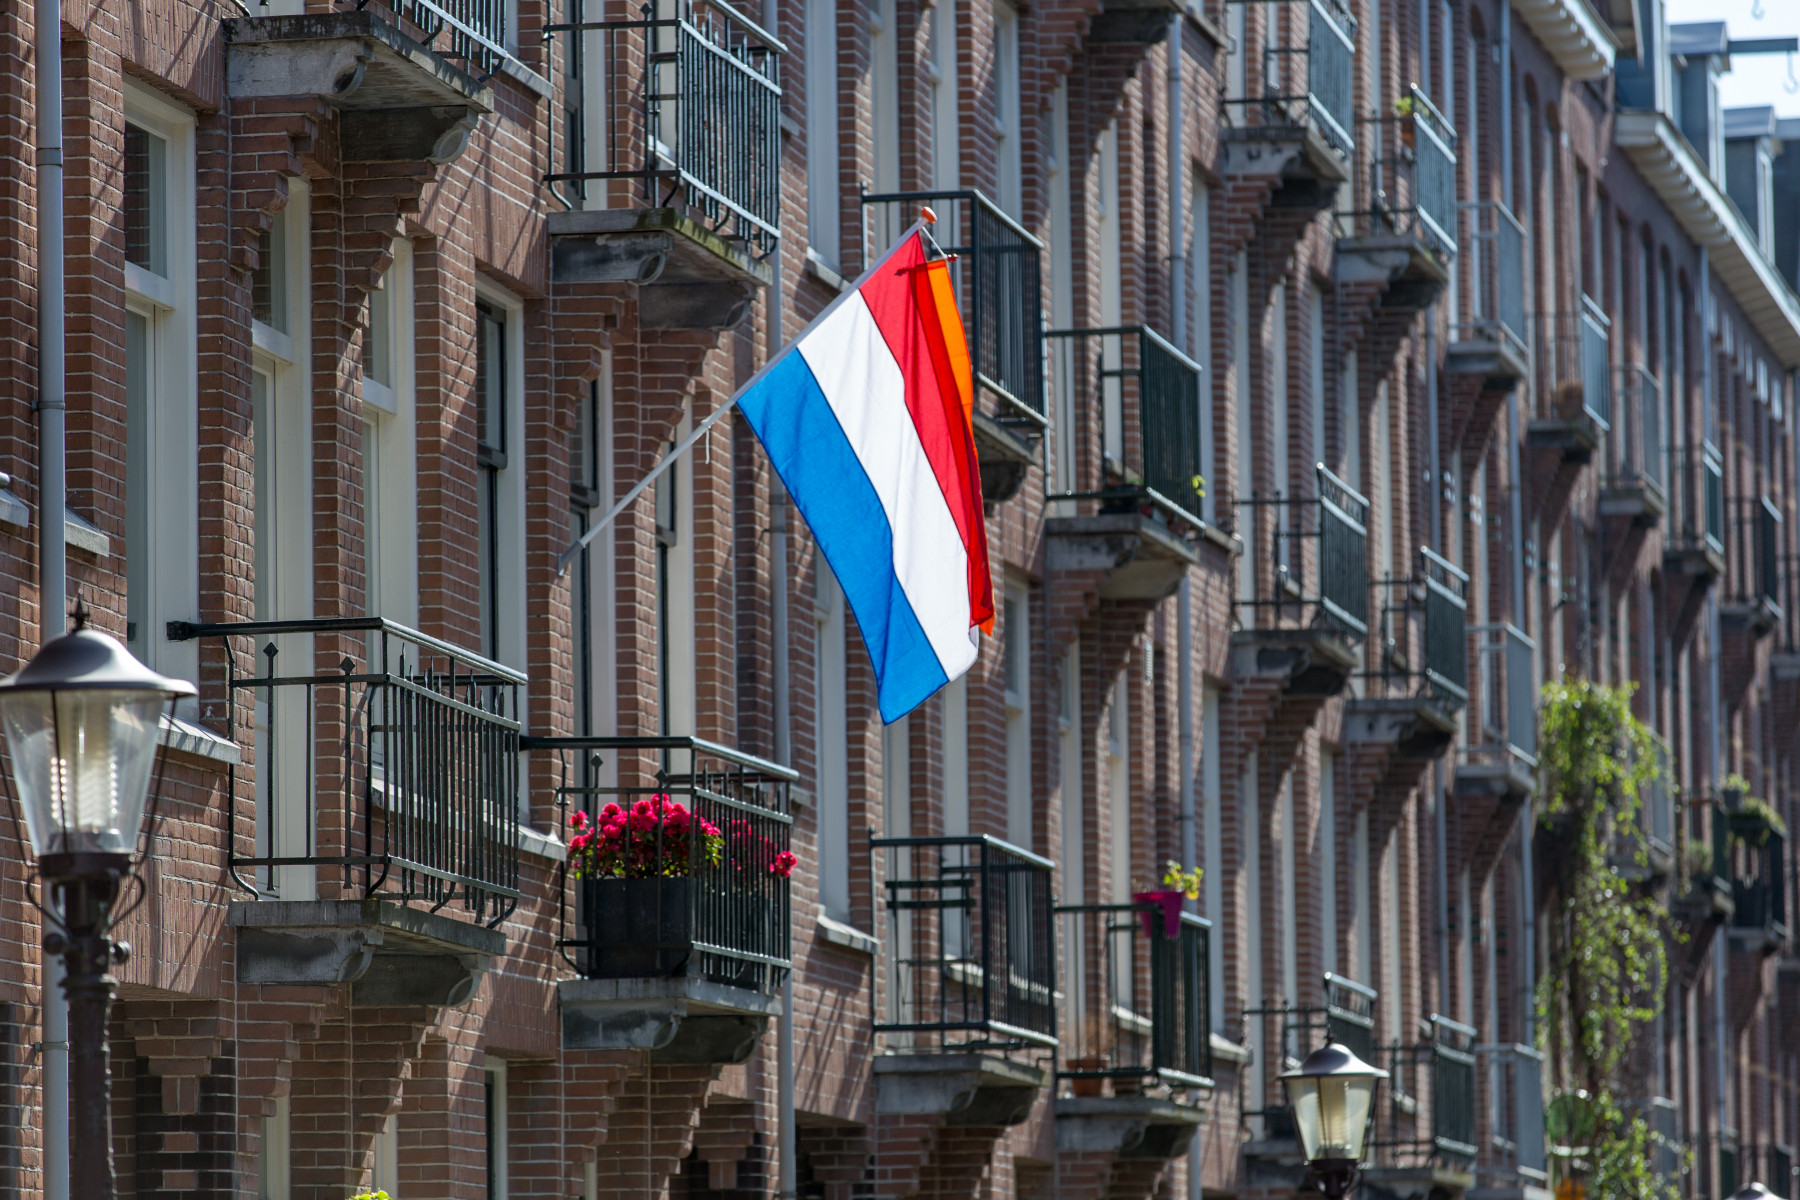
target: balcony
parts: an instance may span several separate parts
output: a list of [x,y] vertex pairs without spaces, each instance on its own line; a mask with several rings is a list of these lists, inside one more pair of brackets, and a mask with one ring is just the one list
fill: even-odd
[[545,181],[571,191],[574,208],[550,217],[553,279],[563,283],[631,283],[639,285],[640,324],[648,328],[733,328],[744,319],[756,289],[772,279],[769,259],[780,239],[780,41],[723,0],[684,0],[636,19],[552,24],[545,31],[568,35],[571,54],[581,58],[580,95],[570,108],[564,162]]
[[1464,258],[1471,304],[1464,318],[1453,327],[1447,362],[1451,373],[1480,377],[1484,390],[1505,392],[1528,377],[1530,358],[1525,302],[1527,253],[1524,228],[1513,213],[1501,202],[1461,204],[1468,246]]
[[1697,617],[1709,589],[1725,574],[1726,528],[1722,457],[1709,441],[1697,446],[1677,447],[1670,454],[1672,472],[1667,530],[1664,548],[1665,577],[1669,589],[1672,636],[1683,639]]
[[1281,182],[1271,202],[1277,207],[1314,211],[1332,206],[1338,186],[1350,178],[1354,141],[1355,18],[1336,0],[1230,0],[1243,5],[1246,24],[1254,6],[1264,20],[1259,72],[1245,72],[1244,95],[1225,97],[1227,174],[1274,176]]
[[1734,910],[1728,929],[1733,947],[1761,954],[1776,953],[1789,943],[1789,930],[1785,901],[1787,867],[1784,835],[1764,826],[1758,834],[1744,832],[1736,814],[1731,815],[1732,890]]
[[1675,869],[1675,787],[1671,752],[1665,739],[1652,734],[1657,774],[1640,792],[1637,810],[1630,826],[1617,829],[1610,861],[1625,879],[1640,883],[1667,878]]
[[1053,516],[1047,523],[1049,564],[1053,572],[1094,574],[1102,599],[1159,600],[1173,594],[1187,569],[1200,559],[1193,540],[1209,534],[1201,513],[1205,486],[1200,423],[1203,417],[1200,366],[1148,327],[1052,331],[1048,336],[1059,410],[1058,425],[1076,437],[1050,500],[1070,502],[1078,515]]
[[[496,927],[515,910],[520,893],[519,703],[526,676],[458,647],[379,618],[208,624],[170,623],[170,640],[216,642],[226,672],[228,738],[255,746],[253,779],[240,790],[238,764],[229,766],[227,867],[231,880],[255,899],[231,905],[229,922],[238,929],[239,978],[249,983],[351,984],[353,1005],[456,1005],[468,1000],[492,957],[504,951],[505,940]],[[319,671],[316,664],[336,660],[336,670]]]
[[[1376,1118],[1370,1165],[1365,1169],[1363,1187],[1371,1196],[1405,1200],[1425,1200],[1465,1191],[1474,1184],[1472,1167],[1478,1151],[1476,1133],[1477,1061],[1474,1029],[1435,1014],[1428,1019],[1430,1038],[1418,1044],[1385,1048],[1390,1082]],[[1430,1115],[1421,1119],[1421,1107]]]
[[1732,853],[1728,817],[1722,804],[1715,802],[1688,804],[1687,856],[1681,865],[1686,885],[1671,909],[1686,924],[1702,929],[1733,916],[1735,905],[1732,866]]
[[345,162],[420,161],[441,165],[459,157],[480,117],[495,110],[490,78],[503,70],[522,79],[543,83],[508,53],[505,5],[498,0],[336,0],[331,10],[296,16],[244,16],[223,21],[228,94],[242,100],[318,96],[339,111],[339,149]]
[[1606,470],[1599,499],[1599,512],[1604,516],[1623,518],[1635,529],[1650,529],[1659,523],[1667,510],[1667,474],[1663,394],[1660,382],[1644,366],[1628,365],[1614,369],[1612,397],[1615,422],[1608,443]]
[[1361,135],[1370,157],[1369,192],[1365,207],[1351,214],[1353,235],[1338,240],[1339,276],[1344,283],[1376,282],[1382,286],[1381,307],[1402,313],[1424,310],[1448,283],[1448,263],[1457,253],[1456,134],[1445,117],[1416,86],[1395,106],[1403,111],[1362,120]]
[[1051,1074],[1034,1063],[1057,1048],[1058,992],[1052,862],[989,836],[872,839],[876,878],[882,882],[877,908],[885,927],[880,968],[876,971],[874,1032],[883,1049],[876,1061],[879,1112],[890,1115],[937,1114],[950,1124],[1004,1126],[1022,1122]]
[[932,232],[941,249],[956,257],[949,270],[967,333],[973,378],[979,395],[974,415],[983,497],[989,503],[1005,502],[1015,496],[1038,457],[1035,447],[1046,425],[1042,316],[1041,243],[979,191],[866,194],[862,197],[865,255],[873,255],[894,242],[917,218],[921,207],[930,205],[938,219]]
[[1069,981],[1065,1000],[1068,1028],[1062,1040],[1056,1113],[1059,1149],[1074,1151],[1103,1150],[1127,1157],[1167,1159],[1184,1152],[1200,1119],[1197,1097],[1212,1087],[1209,1003],[1210,923],[1192,914],[1180,913],[1172,935],[1164,908],[1154,904],[1058,906]]
[[1468,646],[1466,615],[1467,574],[1431,550],[1420,548],[1418,574],[1410,579],[1382,581],[1373,587],[1378,609],[1361,695],[1351,699],[1345,711],[1344,736],[1347,743],[1378,746],[1387,753],[1381,783],[1405,783],[1449,748],[1457,731],[1456,715],[1469,699]]
[[[779,1002],[780,985],[790,967],[790,884],[785,865],[791,827],[790,790],[798,776],[787,768],[699,738],[673,737],[537,737],[524,739],[525,750],[557,756],[561,770],[556,802],[565,830],[577,812],[585,829],[603,831],[611,805],[630,815],[631,830],[603,849],[559,889],[557,945],[564,960],[582,977],[557,986],[565,1049],[648,1049],[657,1063],[724,1063],[744,1061]],[[677,820],[639,815],[666,800],[683,811]],[[686,833],[690,823],[712,832],[697,838]]]
[[1539,314],[1533,323],[1535,376],[1534,410],[1528,429],[1528,441],[1533,447],[1558,452],[1565,462],[1586,466],[1612,424],[1612,369],[1609,359],[1610,320],[1597,302],[1583,294],[1577,311]]
[[1731,558],[1743,565],[1743,569],[1733,572],[1737,577],[1733,595],[1722,607],[1723,614],[1732,621],[1745,624],[1758,637],[1773,631],[1781,622],[1783,614],[1783,521],[1781,511],[1768,496],[1741,501],[1732,531]]
[[1476,1161],[1475,1172],[1482,1196],[1495,1200],[1522,1200],[1547,1196],[1548,1163],[1546,1149],[1543,1076],[1544,1053],[1532,1046],[1513,1044],[1476,1046],[1478,1064],[1486,1074],[1489,1136]]
[[1535,642],[1515,626],[1503,623],[1470,627],[1477,640],[1480,684],[1475,690],[1476,705],[1465,760],[1456,766],[1454,792],[1469,800],[1490,800],[1513,806],[1527,800],[1535,791],[1537,694]]

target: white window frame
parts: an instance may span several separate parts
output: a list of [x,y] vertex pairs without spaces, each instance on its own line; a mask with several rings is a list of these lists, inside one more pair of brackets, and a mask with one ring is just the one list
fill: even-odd
[[276,1096],[273,1101],[274,1114],[262,1118],[258,1160],[257,1200],[291,1200],[291,1116],[290,1097]]
[[[594,537],[587,550],[588,575],[586,581],[593,604],[590,619],[589,677],[594,685],[591,715],[594,735],[609,736],[617,732],[617,695],[611,683],[617,679],[617,598],[615,525],[609,525]],[[602,510],[611,505],[615,491],[613,423],[614,404],[612,351],[604,350],[594,417],[596,466],[595,477]]]
[[482,629],[483,651],[497,662],[522,670],[526,667],[525,559],[526,527],[525,515],[526,435],[523,400],[525,387],[524,310],[520,299],[483,278],[477,278],[474,297],[504,314],[506,396],[504,402],[506,466],[498,472],[497,501],[493,518],[497,524],[495,573],[497,583],[505,589],[504,596],[497,590],[492,600],[497,610],[493,618],[494,644],[488,645],[488,629]]
[[1209,684],[1202,689],[1202,734],[1201,757],[1202,780],[1203,890],[1204,914],[1213,924],[1215,938],[1209,966],[1210,1030],[1225,1032],[1225,1002],[1224,959],[1222,936],[1224,925],[1224,855],[1222,841],[1222,758],[1223,752],[1219,690]]
[[1187,252],[1188,300],[1186,307],[1190,327],[1187,333],[1190,354],[1201,367],[1200,411],[1199,418],[1200,461],[1206,474],[1199,516],[1210,525],[1216,522],[1217,501],[1214,495],[1226,476],[1216,460],[1213,402],[1210,396],[1214,378],[1212,345],[1213,311],[1211,292],[1210,191],[1203,177],[1196,170],[1190,182],[1190,209]]
[[[153,670],[197,682],[199,660],[197,643],[170,641],[165,634],[168,620],[193,618],[198,612],[198,364],[195,199],[194,114],[130,79],[125,80],[122,121],[141,128],[165,142],[164,202],[167,275],[159,276],[135,264],[125,263],[126,308],[147,318],[150,422],[146,461],[156,463],[142,500],[148,545],[140,548],[144,559],[134,567],[127,556],[126,571],[149,593],[137,619],[144,625],[131,647]],[[185,701],[182,716],[198,714],[193,701]]]
[[363,418],[374,439],[365,438],[365,452],[376,459],[373,470],[365,459],[365,562],[368,611],[411,627],[418,627],[416,356],[414,257],[411,241],[397,238],[393,244],[393,261],[385,275],[386,302],[380,314],[385,317],[391,387],[364,375],[362,384]]
[[871,56],[870,83],[871,180],[875,193],[890,193],[900,190],[901,140],[899,110],[899,62],[896,0],[873,0],[869,8],[870,52]]
[[883,836],[899,837],[911,835],[911,771],[910,716],[903,716],[883,728],[883,819],[882,826]]
[[382,1128],[374,1137],[372,1151],[371,1190],[386,1191],[391,1196],[398,1196],[399,1174],[398,1129],[398,1114],[390,1114],[386,1119]]
[[992,118],[994,131],[997,195],[995,199],[1004,211],[1015,218],[1022,216],[1023,169],[1019,15],[1017,9],[1005,0],[993,0],[993,89],[995,108]]
[[[667,591],[658,593],[660,623],[666,619],[668,642],[666,657],[668,678],[663,681],[660,715],[666,734],[676,735],[697,733],[697,658],[694,611],[695,581],[694,544],[695,540],[693,471],[696,455],[690,455],[676,461],[656,482],[657,537],[667,552]],[[680,443],[692,430],[692,412],[685,413],[665,451]],[[663,525],[664,500],[673,497],[674,526]]]
[[1063,658],[1058,719],[1061,759],[1063,866],[1065,894],[1074,897],[1074,903],[1086,903],[1087,848],[1090,842],[1085,832],[1083,761],[1080,673],[1080,644],[1077,638],[1071,640]]
[[847,651],[844,595],[821,555],[815,555],[815,751],[820,872],[819,881],[820,906],[825,916],[848,924],[851,919],[847,696]]
[[1003,672],[1006,760],[1006,818],[1007,840],[1026,850],[1033,846],[1033,793],[1031,704],[1032,664],[1032,619],[1030,590],[1023,580],[1008,579],[1003,589]]
[[807,37],[804,58],[806,103],[804,107],[807,173],[806,227],[809,253],[835,271],[841,266],[841,199],[839,193],[840,155],[840,122],[837,98],[838,40],[836,0],[804,0],[804,27]]
[[961,77],[958,69],[957,26],[957,0],[938,0],[931,10],[930,56],[927,69],[932,96],[932,124],[933,146],[932,174],[934,189],[953,190],[960,185],[960,93]]

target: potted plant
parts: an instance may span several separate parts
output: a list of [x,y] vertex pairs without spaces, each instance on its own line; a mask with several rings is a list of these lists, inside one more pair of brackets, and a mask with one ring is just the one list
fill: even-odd
[[1416,149],[1416,124],[1417,104],[1413,95],[1409,92],[1396,98],[1393,103],[1393,112],[1396,118],[1403,145],[1410,151]]
[[[763,955],[777,955],[786,915],[784,887],[771,886],[772,881],[789,879],[798,859],[749,817],[738,817],[726,823],[724,857],[733,899],[722,907],[736,926],[730,933],[739,939],[735,944]],[[747,962],[721,983],[758,988],[767,973],[763,964]]]
[[[1157,905],[1161,908],[1163,935],[1171,940],[1180,936],[1180,919],[1184,901],[1199,898],[1203,870],[1198,867],[1185,868],[1175,860],[1169,860],[1166,864],[1161,888],[1133,892],[1133,902],[1142,905]],[[1146,911],[1141,914],[1146,937],[1156,937],[1155,911]]]
[[1731,835],[1743,844],[1759,848],[1766,845],[1771,835],[1785,838],[1787,833],[1785,822],[1773,806],[1763,799],[1746,793],[1740,797],[1736,805],[1728,808],[1728,821]]
[[583,905],[588,927],[588,975],[594,978],[665,976],[681,973],[692,953],[693,876],[700,867],[720,865],[725,840],[718,827],[663,794],[637,801],[628,811],[611,802],[592,820],[580,810],[570,816],[569,862],[581,884]]

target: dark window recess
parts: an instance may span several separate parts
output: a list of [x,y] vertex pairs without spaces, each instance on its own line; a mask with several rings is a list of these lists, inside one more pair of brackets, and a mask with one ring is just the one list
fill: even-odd
[[125,126],[123,196],[122,211],[127,261],[159,275],[167,273],[165,197],[166,142],[138,126]]
[[252,274],[252,309],[254,319],[266,325],[275,325],[275,289],[274,284],[275,268],[274,264],[275,250],[272,231],[266,230],[259,235],[257,265]]
[[570,492],[572,504],[578,509],[590,509],[600,506],[598,435],[598,401],[599,381],[590,383],[588,393],[578,407],[576,427],[571,436],[570,451]]
[[475,389],[477,429],[478,503],[478,562],[484,653],[498,655],[501,622],[499,573],[500,475],[506,468],[506,402],[507,376],[505,315],[485,302],[476,304],[477,325],[477,355]]

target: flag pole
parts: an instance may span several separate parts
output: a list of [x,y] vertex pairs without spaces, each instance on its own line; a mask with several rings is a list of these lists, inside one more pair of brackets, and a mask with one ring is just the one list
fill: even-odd
[[906,240],[922,230],[929,239],[928,226],[936,223],[935,214],[927,207],[921,209],[921,215],[886,252],[819,313],[786,347],[767,362],[726,401],[696,426],[690,434],[674,447],[637,483],[571,545],[558,555],[556,575],[565,576],[573,559],[652,484],[711,430],[753,388],[783,359],[795,343],[802,339],[868,282]]

